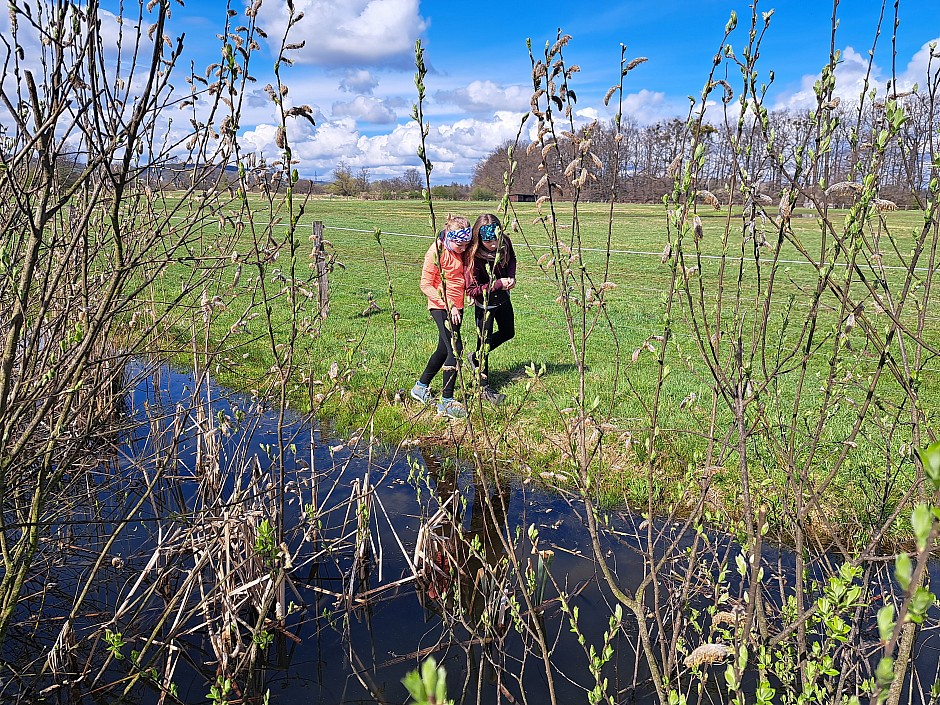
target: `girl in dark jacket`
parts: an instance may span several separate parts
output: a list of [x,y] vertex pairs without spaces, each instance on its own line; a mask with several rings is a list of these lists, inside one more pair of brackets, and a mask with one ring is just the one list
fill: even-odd
[[506,395],[495,393],[488,385],[488,360],[490,352],[515,336],[514,314],[509,292],[516,286],[516,257],[509,237],[503,230],[498,218],[490,213],[479,216],[473,227],[474,239],[479,243],[472,265],[466,267],[466,295],[474,301],[476,327],[478,332],[476,349],[468,354],[467,359],[475,370],[482,366],[480,373],[480,389],[482,398],[494,404],[500,404]]

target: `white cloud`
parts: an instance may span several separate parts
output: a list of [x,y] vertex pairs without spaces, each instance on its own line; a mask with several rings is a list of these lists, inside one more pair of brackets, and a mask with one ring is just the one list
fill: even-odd
[[[865,88],[865,79],[869,72],[869,56],[861,54],[852,47],[848,45],[842,52],[841,62],[835,68],[835,95],[846,101],[857,102]],[[817,100],[814,85],[820,78],[820,74],[803,76],[801,80],[801,88],[797,91],[779,96],[774,105],[774,109],[808,110],[817,107]],[[879,87],[881,71],[877,65],[873,63],[868,80],[868,89]]]
[[[296,63],[336,66],[357,66],[395,64],[404,66],[412,60],[415,41],[426,30],[427,22],[420,14],[418,0],[295,0],[295,10],[304,12],[304,17],[291,30],[291,42],[306,38],[306,46],[289,54]],[[259,22],[266,28],[271,48],[276,51],[288,25],[289,13],[285,2],[263,3],[259,12]]]
[[347,92],[367,95],[371,95],[373,91],[378,84],[378,80],[367,70],[363,69],[355,69],[347,71],[339,86],[340,90]]
[[[847,103],[857,103],[866,87],[865,78],[868,71],[869,57],[848,46],[842,53],[842,62],[836,66],[836,83],[835,94]],[[915,83],[925,87],[928,79],[927,74],[931,42],[925,42],[908,63],[904,71],[898,77],[897,82],[899,91],[910,90]],[[817,102],[813,84],[820,79],[820,74],[802,76],[800,90],[779,96],[774,105],[775,110],[787,108],[797,110],[815,109]],[[885,88],[890,80],[890,73],[884,70],[877,64],[873,62],[867,85],[867,90],[875,89],[882,96],[885,92]],[[932,68],[935,74],[938,69],[938,63],[935,58]],[[930,41],[938,42],[940,38]]]
[[465,87],[448,91],[437,91],[434,96],[437,103],[451,103],[468,112],[475,113],[486,113],[499,110],[522,111],[528,109],[531,95],[531,91],[520,86],[513,86],[501,87],[489,80],[475,80]]
[[592,107],[588,107],[574,111],[574,115],[584,121],[589,123],[599,119],[599,115],[598,110]]
[[384,101],[374,97],[361,95],[348,102],[338,101],[333,103],[332,110],[333,117],[351,117],[360,121],[378,124],[388,124],[396,122],[397,118],[394,110]]
[[[625,95],[622,104],[622,112],[624,116],[631,117],[640,125],[646,125],[654,123],[660,120],[684,116],[688,111],[688,102],[674,99],[667,99],[666,93],[643,89],[638,92]],[[617,108],[612,101],[610,107]]]
[[[914,55],[902,74],[898,79],[898,88],[902,91],[911,89],[915,83],[924,88],[928,81],[928,70],[932,70],[931,76],[935,77],[940,69],[940,36],[923,44],[919,51]],[[930,64],[931,44],[934,44],[934,59]]]
[[[327,176],[341,159],[354,168],[367,167],[375,177],[401,175],[405,169],[419,164],[416,154],[420,139],[418,127],[413,121],[395,126],[389,133],[370,136],[359,133],[354,118],[346,117],[318,123],[315,128],[305,121],[288,124],[288,134],[294,157],[300,160],[299,169],[304,176]],[[426,140],[429,157],[435,166],[431,176],[436,183],[453,181],[467,182],[471,179],[474,166],[498,145],[516,136],[522,114],[508,111],[499,111],[492,120],[463,119],[450,123],[432,124]],[[240,138],[244,151],[252,151],[270,160],[276,159],[280,151],[275,144],[277,127],[264,123],[244,133]]]

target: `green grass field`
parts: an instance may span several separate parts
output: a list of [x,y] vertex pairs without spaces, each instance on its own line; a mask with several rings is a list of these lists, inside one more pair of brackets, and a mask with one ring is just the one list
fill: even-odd
[[[330,276],[330,314],[314,334],[301,336],[299,347],[304,375],[291,390],[298,407],[305,407],[310,395],[326,394],[318,413],[345,435],[365,424],[374,408],[374,433],[390,444],[406,439],[445,439],[450,430],[462,431],[465,422],[448,422],[411,401],[394,402],[396,390],[411,388],[436,344],[436,331],[418,287],[421,261],[432,239],[426,205],[413,201],[379,201],[309,200],[298,226],[298,277],[309,276],[311,222],[321,221],[337,264]],[[600,399],[595,416],[607,424],[607,472],[630,501],[644,500],[648,491],[646,473],[638,473],[659,371],[657,355],[642,348],[647,340],[663,333],[664,304],[672,271],[660,258],[667,239],[667,216],[662,206],[616,205],[607,260],[608,204],[582,204],[579,208],[583,266],[597,284],[607,280],[617,287],[607,292],[608,325],[602,318],[591,329],[586,348],[585,400]],[[538,265],[548,257],[550,234],[538,223],[534,204],[514,204],[521,231],[511,233],[519,261],[518,284],[512,295],[516,318],[516,338],[492,353],[490,383],[508,397],[500,408],[478,404],[468,386],[469,423],[496,443],[502,454],[536,473],[564,468],[564,434],[578,395],[579,375],[551,268]],[[701,360],[682,307],[677,304],[672,319],[673,336],[665,359],[670,371],[663,384],[657,446],[663,471],[654,489],[666,504],[677,500],[707,445],[712,380]],[[246,307],[247,291],[259,270],[246,263],[238,288],[231,288],[236,262],[217,270],[218,294],[227,306],[214,314],[212,337],[223,341],[217,356],[221,381],[245,388],[261,388],[274,357],[259,317],[246,330],[224,337]],[[780,342],[785,347],[808,314],[807,299],[819,276],[792,244],[783,245],[767,345],[758,359],[772,365]],[[720,295],[730,320],[734,275],[719,290],[717,274],[728,213],[702,210],[701,272],[707,307]],[[871,237],[883,237],[883,265],[900,268],[924,219],[919,212],[894,212],[868,228]],[[850,375],[837,389],[846,399],[858,394],[878,358],[861,337],[847,360]],[[839,495],[859,499],[858,478],[878,472],[878,456],[861,450],[832,490]],[[822,473],[828,456],[837,453],[854,420],[852,404],[839,408],[825,421],[826,451],[818,457]],[[811,378],[800,409],[808,433],[821,397],[817,377],[827,373],[826,344],[813,353]],[[768,413],[788,424],[794,385],[786,372],[768,390]],[[818,255],[821,230],[817,219],[796,214],[791,222],[795,235],[811,254]],[[448,212],[474,217],[497,207],[491,202],[434,203],[439,224]],[[741,312],[748,328],[755,317],[756,270],[753,261],[746,264],[743,289],[752,310]],[[827,296],[819,316],[824,342],[842,325]],[[241,238],[218,247],[221,262],[235,249],[243,256],[257,247],[246,229]],[[289,308],[284,304],[272,308],[276,343],[285,333]],[[730,219],[729,257],[741,251],[741,218]],[[557,213],[559,239],[571,238],[570,204],[562,204],[566,211]],[[937,388],[937,362],[926,364],[921,388]],[[288,268],[283,256],[263,269],[266,282],[275,287],[276,268]],[[257,232],[271,219],[260,205],[253,212]],[[188,276],[182,263],[165,274],[167,283]],[[532,364],[545,366],[545,374],[534,383],[525,371]],[[765,481],[770,488],[781,481],[776,468],[765,467]],[[724,437],[730,415],[720,410],[716,436]],[[472,317],[463,326],[464,345],[474,345]],[[935,313],[927,330],[933,345],[940,339]],[[899,397],[887,377],[880,389],[888,400]],[[729,471],[725,493],[733,502],[735,473]],[[842,210],[829,215],[839,229],[846,213]],[[889,289],[903,272],[888,269]],[[341,373],[336,382],[327,373],[335,361]],[[936,405],[928,402],[928,421],[936,421]],[[380,311],[363,317],[373,298]],[[735,272],[739,262],[731,258],[725,266]],[[274,230],[274,240],[283,232],[283,224]],[[790,324],[781,323],[788,306]],[[431,388],[440,392],[440,376]],[[898,251],[890,249],[889,231]]]

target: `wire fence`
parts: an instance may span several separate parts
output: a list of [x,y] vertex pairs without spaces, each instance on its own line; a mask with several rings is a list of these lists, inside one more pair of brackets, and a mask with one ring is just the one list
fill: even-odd
[[[585,253],[617,256],[617,264],[623,264],[626,258],[641,258],[643,262],[633,267],[611,266],[608,271],[608,280],[614,280],[621,291],[621,299],[626,299],[630,295],[637,297],[637,303],[668,294],[666,286],[654,286],[648,285],[653,275],[646,260],[653,259],[660,263],[664,253],[639,249],[586,247],[578,247],[578,252]],[[513,296],[513,308],[528,317],[539,320],[541,324],[562,330],[566,327],[563,322],[547,315],[543,307],[530,306],[522,296]],[[357,261],[382,267],[387,262],[397,269],[412,269],[417,273],[422,267],[423,248],[420,255],[412,260],[384,257],[357,257]],[[431,242],[436,238],[432,235],[379,229],[380,236]],[[324,224],[324,231],[374,236],[377,230]],[[642,339],[657,332],[653,328],[626,324],[619,320],[616,324],[617,329],[632,329],[638,338]],[[772,262],[778,265],[804,267],[818,272],[817,264],[806,260],[777,259]],[[880,265],[879,269],[886,271],[927,273],[931,272],[931,267],[919,267],[911,268],[893,265]],[[252,219],[252,226],[263,228],[288,228],[288,224],[277,221]],[[741,256],[702,254],[700,259],[713,261],[723,260],[730,263],[742,262]],[[524,241],[524,247],[530,251],[552,251],[552,245]],[[694,342],[693,335],[674,330],[672,336],[686,343]],[[534,280],[553,285],[554,278],[543,273]],[[940,322],[940,316],[926,313],[926,320]],[[940,372],[940,368],[924,366],[925,371]],[[301,228],[310,227],[311,223],[305,221],[296,227]],[[171,216],[171,219],[185,219],[185,216]],[[537,266],[537,256],[530,263]],[[743,258],[748,262],[754,262],[753,258]],[[517,241],[516,250],[523,249]],[[771,260],[760,260],[769,265]],[[526,279],[533,281],[530,273]],[[940,270],[940,265],[932,270]]]

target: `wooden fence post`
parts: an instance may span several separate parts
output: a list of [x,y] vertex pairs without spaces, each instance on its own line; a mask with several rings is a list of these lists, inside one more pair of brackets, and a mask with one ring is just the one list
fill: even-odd
[[324,247],[323,231],[324,227],[322,221],[313,221],[312,226],[312,233],[311,240],[313,244],[311,258],[314,264],[318,286],[317,294],[320,319],[325,319],[329,313],[329,294],[328,269]]

